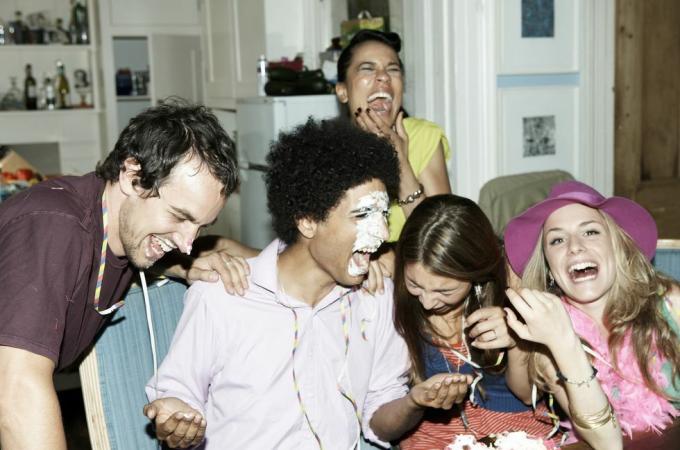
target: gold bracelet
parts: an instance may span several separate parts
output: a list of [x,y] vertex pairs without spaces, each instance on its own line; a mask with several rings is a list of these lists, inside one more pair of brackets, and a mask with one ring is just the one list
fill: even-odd
[[580,428],[590,430],[599,428],[611,421],[616,422],[616,416],[608,400],[606,406],[600,411],[593,414],[576,414],[572,409],[570,404],[569,408],[572,422]]
[[397,199],[397,204],[400,206],[404,206],[411,203],[415,202],[415,200],[422,196],[424,192],[424,188],[422,184],[423,183],[419,183],[419,189],[414,192],[410,194],[403,200]]

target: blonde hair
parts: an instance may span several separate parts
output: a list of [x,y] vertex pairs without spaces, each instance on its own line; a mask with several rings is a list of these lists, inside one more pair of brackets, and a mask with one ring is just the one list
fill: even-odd
[[[630,330],[634,354],[646,386],[654,392],[668,399],[668,397],[654,380],[648,364],[653,360],[651,353],[655,349],[671,364],[672,372],[671,384],[677,381],[680,370],[680,349],[678,345],[678,337],[663,315],[662,308],[663,297],[674,283],[671,279],[657,272],[627,233],[619,227],[613,219],[605,213],[598,210],[609,233],[615,258],[615,279],[608,295],[603,318],[603,323],[609,333],[608,346],[614,367],[620,371],[617,364],[617,356],[626,334]],[[536,246],[522,276],[522,287],[552,292],[557,295],[562,294],[558,286],[550,286],[548,282],[549,268],[543,250],[543,234],[541,230]],[[537,361],[541,353],[548,353],[539,346],[534,346],[529,355],[528,364],[530,381],[549,391],[546,374],[542,371]]]

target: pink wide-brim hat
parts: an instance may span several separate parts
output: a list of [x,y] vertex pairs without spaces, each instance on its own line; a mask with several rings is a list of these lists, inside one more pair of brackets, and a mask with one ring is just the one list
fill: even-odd
[[574,180],[562,182],[554,186],[546,199],[531,207],[521,214],[512,219],[508,224],[504,233],[504,237],[506,253],[511,266],[517,275],[521,276],[536,246],[544,223],[554,211],[570,204],[577,203],[605,212],[629,235],[646,257],[650,260],[654,257],[656,249],[658,233],[656,223],[648,211],[634,201],[621,197],[615,197],[606,198],[594,189],[586,184]]

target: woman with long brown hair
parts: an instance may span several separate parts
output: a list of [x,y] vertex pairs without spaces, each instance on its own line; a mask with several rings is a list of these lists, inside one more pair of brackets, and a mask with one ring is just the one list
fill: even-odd
[[655,253],[657,234],[656,224],[650,214],[636,202],[620,197],[605,197],[584,183],[569,181],[555,186],[546,200],[530,208],[509,223],[505,233],[506,252],[513,270],[523,278],[520,292],[508,291],[509,298],[525,322],[520,322],[512,311],[508,311],[508,323],[521,338],[538,343],[529,356],[524,374],[508,379],[510,387],[522,398],[531,397],[532,385],[552,394],[569,417],[576,438],[582,438],[595,448],[621,448],[622,431],[629,436],[639,431],[664,429],[680,412],[677,408],[680,401],[680,289],[675,282],[656,272],[650,261]]
[[427,197],[413,212],[407,221],[397,244],[395,276],[395,323],[397,330],[407,343],[412,363],[411,377],[413,384],[442,372],[473,375],[476,381],[469,387],[470,399],[458,408],[448,411],[428,410],[422,423],[400,443],[404,450],[445,448],[457,434],[473,434],[480,438],[490,434],[513,430],[522,430],[532,435],[545,437],[552,428],[549,418],[542,416],[547,411],[541,407],[536,414],[509,392],[504,381],[507,362],[522,354],[515,347],[515,341],[507,329],[503,310],[506,281],[504,256],[489,221],[479,207],[469,199],[449,194]]

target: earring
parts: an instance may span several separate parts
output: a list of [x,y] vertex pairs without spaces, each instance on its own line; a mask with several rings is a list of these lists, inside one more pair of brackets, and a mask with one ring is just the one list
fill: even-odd
[[555,281],[551,273],[549,271],[548,276],[548,288],[553,289],[555,288]]
[[481,297],[482,293],[482,286],[479,284],[475,284],[474,287],[475,294],[478,299]]

